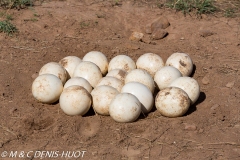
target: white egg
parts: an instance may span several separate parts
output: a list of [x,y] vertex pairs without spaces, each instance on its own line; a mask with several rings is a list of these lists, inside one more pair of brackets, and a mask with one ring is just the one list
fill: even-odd
[[152,92],[144,85],[140,83],[136,82],[130,82],[126,84],[122,87],[121,93],[130,93],[137,97],[140,102],[141,102],[142,106],[142,112],[145,113],[149,113],[151,110],[153,106],[154,102],[154,98]]
[[141,104],[137,97],[129,93],[121,93],[117,95],[116,95],[114,99],[111,101],[109,109],[109,113],[110,115],[115,121],[120,122],[126,123],[127,122],[132,122],[136,120],[139,116],[141,112]]
[[153,78],[155,74],[155,73],[164,66],[164,63],[162,59],[159,55],[152,53],[146,53],[142,55],[137,59],[136,64],[137,68],[139,69],[143,69],[147,71]]
[[65,57],[59,61],[59,64],[63,66],[66,70],[68,74],[68,79],[73,77],[73,73],[76,66],[80,63],[81,63],[82,60],[78,57],[74,56],[69,56]]
[[183,76],[190,76],[193,70],[193,64],[192,60],[188,54],[184,53],[174,53],[167,59],[166,64],[166,66],[172,66],[176,68],[181,72]]
[[110,86],[116,89],[120,92],[124,84],[124,82],[116,78],[112,77],[105,77],[101,79],[96,86],[100,86],[105,85]]
[[91,93],[93,102],[93,108],[95,112],[101,115],[109,115],[109,107],[112,100],[119,92],[114,88],[110,86],[102,85],[102,86],[95,87]]
[[163,116],[170,117],[176,117],[183,116],[188,110],[190,106],[190,100],[186,92],[179,88],[175,87],[170,87],[162,90],[157,94],[155,101],[155,105],[157,109]]
[[58,100],[63,89],[63,85],[60,79],[56,76],[52,74],[41,74],[43,75],[39,75],[33,82],[32,87],[32,93],[35,99],[36,99],[41,102],[50,104],[55,102],[58,101]]
[[170,87],[176,87],[180,88],[185,91],[188,95],[191,101],[191,104],[194,104],[197,100],[200,94],[200,88],[198,82],[194,79],[190,77],[179,77],[170,84]]
[[83,58],[83,61],[88,61],[92,62],[97,65],[100,69],[102,74],[105,75],[107,73],[108,69],[108,60],[106,56],[101,52],[97,51],[90,51],[92,52],[88,52]]
[[134,61],[128,56],[124,55],[119,55],[117,56],[116,56],[109,62],[108,71],[109,72],[114,69],[121,69],[127,72],[132,71],[130,70],[136,69],[136,65]]
[[127,72],[121,69],[114,69],[110,71],[109,71],[106,76],[114,77],[124,82]]
[[131,82],[137,82],[141,83],[145,85],[149,88],[152,93],[154,93],[155,87],[154,81],[150,74],[146,71],[142,69],[135,69],[131,71],[130,71],[125,78],[125,84]]
[[155,81],[159,89],[161,90],[168,87],[173,81],[182,76],[181,72],[177,69],[174,67],[170,66],[166,66],[157,71],[154,77],[154,81]]
[[59,64],[60,63],[54,62],[50,62],[46,64],[40,69],[39,74],[39,75],[46,74],[52,74],[56,76],[61,80],[64,85],[68,77],[67,76],[67,72],[64,67]]
[[83,115],[87,113],[91,106],[92,102],[92,98],[89,92],[84,88],[80,86],[74,85],[76,86],[71,86],[63,90],[59,100],[60,106],[64,113],[68,115]]
[[90,94],[92,90],[92,87],[89,82],[85,79],[81,77],[74,77],[70,79],[65,83],[64,88],[64,89],[70,86],[77,85],[84,87]]
[[82,61],[79,65],[77,65],[74,71],[73,77],[81,77],[85,79],[90,83],[93,88],[97,85],[98,81],[102,78],[102,74],[98,66],[95,64],[91,62],[86,61]]

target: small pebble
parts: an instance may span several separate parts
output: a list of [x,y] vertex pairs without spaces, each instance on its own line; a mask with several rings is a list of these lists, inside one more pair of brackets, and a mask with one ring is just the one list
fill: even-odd
[[184,123],[185,126],[184,129],[190,131],[195,131],[197,129],[196,125],[192,124]]
[[91,155],[95,156],[99,153],[96,151],[95,151],[91,153],[93,154]]
[[208,30],[200,30],[199,32],[200,36],[205,37],[207,37],[213,35],[213,32]]
[[206,75],[202,80],[202,84],[206,85],[209,84],[209,79]]
[[155,45],[158,43],[151,41],[150,44]]
[[10,109],[9,112],[11,115],[18,110],[16,107],[14,107]]
[[133,32],[129,38],[131,41],[139,41],[143,38],[144,34],[140,32]]
[[228,82],[226,85],[227,88],[232,88],[234,86],[235,82],[233,80],[232,82]]
[[37,73],[33,73],[35,74],[32,74],[31,78],[32,76],[32,79],[36,79],[37,78],[39,74]]
[[202,129],[198,129],[200,130],[197,132],[202,133],[204,132],[204,129],[200,128]]
[[219,104],[214,104],[211,108],[211,110],[216,110],[219,106]]
[[240,128],[240,124],[235,124],[234,127],[236,128]]
[[155,30],[152,34],[151,38],[154,40],[156,40],[163,39],[168,33],[168,32],[162,29],[157,29],[159,30]]

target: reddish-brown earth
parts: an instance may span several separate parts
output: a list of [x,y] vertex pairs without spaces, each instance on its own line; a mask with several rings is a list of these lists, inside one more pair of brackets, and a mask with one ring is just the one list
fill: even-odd
[[[11,151],[18,151],[16,158],[4,158],[7,159],[40,159],[39,155],[34,157],[35,151],[59,151],[59,153],[70,151],[86,151],[83,157],[72,159],[100,159],[104,160],[123,159],[136,160],[140,159],[163,160],[167,159],[226,160],[240,159],[240,27],[240,18],[226,18],[220,15],[203,15],[201,19],[189,15],[185,17],[182,13],[167,9],[159,9],[154,3],[142,1],[125,1],[118,5],[110,1],[80,1],[75,0],[71,1],[62,1],[46,2],[28,9],[14,10],[7,10],[14,18],[13,22],[20,32],[10,37],[0,32],[0,128],[0,158],[4,160],[2,153],[6,153],[8,157]],[[185,116],[177,118],[167,118],[160,115],[155,109],[145,117],[141,116],[135,123],[117,123],[111,117],[95,115],[91,109],[85,116],[68,116],[64,114],[57,103],[51,105],[39,103],[32,97],[31,86],[35,76],[43,65],[52,61],[57,62],[66,56],[73,55],[81,58],[88,52],[93,50],[101,51],[110,59],[119,54],[126,54],[136,61],[139,56],[148,52],[159,54],[165,61],[173,52],[184,52],[190,55],[195,65],[193,76],[198,82],[201,88],[201,93],[198,100],[190,109]],[[160,16],[165,16],[171,24],[164,30],[169,33],[165,38],[148,43],[140,41],[130,41],[129,38],[134,31],[142,32],[146,38],[145,26]],[[19,156],[21,151],[25,153],[23,158]],[[59,155],[56,159],[68,159]],[[42,156],[47,160],[52,158]],[[29,158],[26,154],[30,151],[34,151],[29,153]]]

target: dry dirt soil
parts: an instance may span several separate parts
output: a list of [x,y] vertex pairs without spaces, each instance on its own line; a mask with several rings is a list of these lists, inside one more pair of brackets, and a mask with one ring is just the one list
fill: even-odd
[[[0,150],[0,159],[4,159],[2,153],[7,153],[7,159],[40,159],[40,156],[34,156],[35,151],[57,151],[61,152],[86,151],[83,157],[73,158],[71,159],[100,159],[104,160],[123,159],[136,160],[141,159],[162,160],[183,159],[206,160],[229,160],[240,159],[240,28],[240,18],[227,18],[220,15],[203,15],[201,19],[194,16],[185,16],[180,12],[176,12],[170,9],[158,8],[155,1],[125,1],[118,4],[113,1],[88,0],[82,1],[72,0],[70,1],[60,1],[46,2],[29,8],[17,10],[13,9],[6,11],[14,17],[13,23],[18,27],[19,33],[10,37],[4,33],[0,33]],[[185,116],[177,118],[167,118],[160,115],[155,108],[146,117],[142,116],[134,123],[117,123],[111,117],[95,115],[91,109],[85,116],[67,116],[62,112],[58,103],[50,105],[41,103],[34,99],[31,92],[31,86],[35,76],[43,65],[52,61],[57,62],[66,56],[73,55],[81,58],[88,52],[94,50],[101,51],[110,59],[119,54],[126,54],[136,61],[139,56],[145,53],[150,52],[160,55],[164,61],[174,52],[184,52],[190,55],[195,65],[193,76],[198,82],[201,88],[201,93],[199,99],[189,110]],[[165,16],[171,24],[166,30],[168,34],[164,39],[144,42],[129,41],[132,31],[144,32],[145,37],[150,36],[145,33],[145,26],[160,16]],[[70,159],[65,156],[47,157],[41,159]],[[10,151],[17,151],[17,158],[9,158]],[[202,37],[203,31],[213,33]],[[20,151],[24,151],[25,155],[21,158]],[[32,150],[29,157],[25,154]]]

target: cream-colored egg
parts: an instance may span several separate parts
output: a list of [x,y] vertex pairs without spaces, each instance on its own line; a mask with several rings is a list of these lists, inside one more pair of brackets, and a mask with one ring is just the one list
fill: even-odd
[[110,71],[109,71],[106,76],[114,77],[124,82],[127,72],[121,69],[114,69]]
[[124,82],[116,78],[112,77],[105,77],[101,79],[96,86],[100,86],[105,85],[110,86],[116,89],[120,92],[124,84]]
[[102,74],[105,75],[106,75],[106,74],[108,70],[108,60],[106,56],[101,52],[97,51],[92,51],[88,52],[83,58],[83,61],[88,61],[92,62],[97,65],[100,69]]
[[65,57],[59,61],[59,64],[63,66],[66,70],[68,74],[68,79],[72,78],[73,76],[74,69],[75,69],[78,64],[82,61],[79,57],[75,56],[69,56]]
[[139,116],[141,112],[141,104],[137,97],[129,93],[121,93],[117,95],[116,95],[114,99],[111,101],[109,109],[109,113],[110,115],[115,121],[124,123],[128,122],[132,122],[136,120]]
[[109,62],[108,71],[109,72],[114,69],[121,69],[127,72],[132,71],[130,70],[136,69],[136,65],[134,61],[128,56],[124,55],[119,55],[117,56],[116,56]]
[[93,108],[95,112],[101,115],[109,115],[109,107],[112,100],[119,92],[114,88],[110,86],[102,85],[102,86],[95,87],[91,93],[93,102]]
[[137,97],[140,102],[141,102],[142,106],[142,112],[145,113],[149,113],[151,110],[153,106],[154,102],[154,98],[152,93],[149,89],[149,88],[142,84],[137,82],[130,82],[126,84],[122,87],[121,93],[130,93]]
[[70,86],[76,85],[84,87],[90,94],[92,90],[92,87],[89,82],[85,79],[81,77],[74,77],[70,79],[65,83],[64,88],[64,89]]
[[93,88],[94,88],[102,77],[102,74],[98,66],[95,64],[91,62],[86,61],[82,61],[79,65],[77,65],[74,71],[73,77],[81,77],[85,79],[90,83]]
[[141,83],[145,85],[149,88],[152,93],[154,93],[155,87],[154,81],[150,74],[146,71],[142,69],[135,69],[131,71],[130,71],[125,78],[125,84],[129,83],[130,82],[137,82]]
[[40,69],[39,74],[39,75],[46,74],[52,74],[56,76],[62,81],[63,85],[64,85],[68,77],[67,74],[67,72],[63,66],[56,62],[50,62],[46,64]]
[[194,104],[197,100],[199,98],[200,92],[200,88],[198,83],[194,78],[188,77],[179,77],[170,84],[170,87],[176,87],[180,88],[185,91],[188,95],[191,101],[191,104]]
[[153,78],[155,74],[155,73],[164,66],[164,63],[162,59],[159,55],[152,53],[146,53],[142,55],[137,59],[136,64],[137,68],[139,69],[143,69],[147,71]]
[[50,104],[55,102],[58,101],[58,100],[63,89],[63,85],[60,79],[56,76],[52,74],[41,74],[43,75],[39,75],[33,82],[32,87],[32,93],[34,97],[34,98],[43,103],[47,103]]
[[92,102],[92,98],[89,92],[84,88],[80,86],[74,85],[75,86],[71,86],[63,90],[63,91],[59,99],[60,107],[63,111],[65,114],[73,116],[74,115],[83,115],[87,113],[91,106]]
[[190,100],[186,92],[179,88],[175,87],[169,87],[160,91],[157,95],[155,101],[155,105],[157,109],[163,116],[170,117],[176,117],[183,116],[188,110],[190,106]]
[[155,73],[154,80],[155,81],[159,89],[161,90],[168,87],[173,81],[182,76],[181,72],[177,69],[174,67],[170,66],[167,66],[163,67]]
[[167,59],[166,64],[166,66],[172,66],[176,68],[181,72],[183,76],[190,76],[193,70],[193,64],[192,60],[188,54],[184,53],[174,53]]

